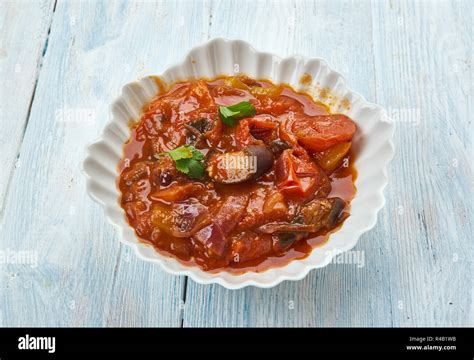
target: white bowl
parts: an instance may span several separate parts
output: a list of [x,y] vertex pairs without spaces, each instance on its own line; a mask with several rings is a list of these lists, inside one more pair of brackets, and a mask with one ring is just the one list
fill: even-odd
[[[258,79],[268,79],[276,83],[287,83],[297,90],[304,90],[315,98],[329,105],[332,111],[346,114],[356,122],[358,129],[353,139],[353,145],[356,155],[355,164],[358,174],[355,184],[357,191],[351,205],[351,214],[338,231],[332,234],[327,242],[316,248],[305,259],[293,261],[281,268],[272,268],[260,273],[252,272],[236,275],[226,272],[208,273],[197,267],[186,266],[175,259],[159,253],[150,246],[140,242],[125,218],[125,214],[119,203],[120,194],[115,181],[119,175],[117,165],[123,154],[123,146],[130,134],[129,121],[140,118],[142,106],[158,93],[159,89],[152,76],[124,85],[121,96],[111,105],[112,117],[99,139],[87,147],[87,155],[83,164],[83,170],[87,179],[87,190],[90,196],[104,207],[108,220],[119,228],[121,241],[133,248],[140,258],[160,264],[163,269],[171,274],[188,276],[195,281],[204,284],[216,283],[230,289],[236,289],[251,285],[264,288],[272,287],[285,280],[298,280],[304,278],[310,270],[326,266],[335,255],[349,250],[355,246],[360,236],[376,224],[377,214],[385,202],[383,191],[388,182],[387,167],[394,153],[392,139],[394,128],[381,107],[368,102],[359,94],[350,90],[342,76],[330,68],[324,60],[292,56],[284,59],[272,54],[259,52],[247,43],[239,40],[214,39],[191,50],[183,62],[169,68],[159,77],[167,84],[180,80],[202,77],[211,78],[224,74],[233,75],[236,71]],[[299,81],[304,73],[311,75],[311,84]]]

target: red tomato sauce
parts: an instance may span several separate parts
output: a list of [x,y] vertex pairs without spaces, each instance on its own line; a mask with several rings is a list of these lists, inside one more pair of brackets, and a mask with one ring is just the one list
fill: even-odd
[[249,271],[259,272],[274,267],[281,267],[293,260],[307,257],[315,247],[327,241],[330,233],[336,231],[350,214],[350,201],[354,198],[356,173],[351,145],[351,139],[356,129],[352,120],[342,114],[330,114],[328,107],[315,101],[307,94],[297,92],[287,85],[277,85],[265,80],[254,80],[245,76],[193,80],[174,84],[144,107],[142,117],[133,125],[130,138],[125,144],[123,157],[119,164],[120,176],[117,183],[121,193],[120,204],[140,240],[154,247],[158,252],[173,257],[190,266],[198,266],[206,271],[215,272],[224,270],[234,273]]

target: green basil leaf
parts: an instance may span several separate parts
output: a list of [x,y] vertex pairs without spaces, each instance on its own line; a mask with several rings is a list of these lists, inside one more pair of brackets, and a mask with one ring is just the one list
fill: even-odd
[[185,174],[189,177],[193,179],[201,179],[204,175],[205,166],[204,163],[204,155],[198,150],[192,146],[188,145],[184,145],[170,151],[166,153],[175,161],[175,165],[177,170]]
[[204,158],[204,154],[199,151],[193,147],[192,148],[192,158],[196,160],[203,160]]
[[185,174],[188,174],[189,172],[188,165],[188,161],[191,159],[182,159],[175,161],[176,169],[181,172]]
[[204,175],[205,167],[203,163],[194,159],[187,159],[188,163],[187,168],[188,166],[188,176],[193,179],[201,179]]
[[193,158],[193,153],[194,147],[186,145],[177,148],[166,153],[174,160],[177,161],[181,159]]
[[256,109],[249,101],[244,101],[230,106],[219,106],[219,112],[221,120],[223,123],[231,127],[236,126],[238,121],[244,118],[251,117],[256,114]]

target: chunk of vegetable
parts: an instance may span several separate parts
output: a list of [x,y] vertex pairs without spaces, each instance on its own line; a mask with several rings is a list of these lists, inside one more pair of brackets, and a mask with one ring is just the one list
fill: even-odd
[[272,236],[273,240],[273,247],[274,251],[279,252],[285,251],[291,246],[297,242],[308,236],[310,234],[307,232],[302,231],[298,232],[284,232],[275,234]]
[[207,171],[209,175],[215,182],[225,184],[234,184],[258,178],[260,176],[272,167],[274,159],[273,154],[263,145],[251,145],[240,151],[222,153],[213,155],[208,162]]
[[179,184],[175,183],[163,189],[159,189],[150,194],[149,197],[153,200],[160,200],[168,202],[180,201],[186,199],[190,197],[196,193],[205,189],[204,185],[200,183],[193,183]]
[[313,151],[323,151],[340,142],[350,141],[356,130],[355,123],[347,116],[340,114],[333,115],[323,115],[312,117],[307,117],[306,120],[295,121],[292,129],[301,145]]
[[200,229],[210,223],[211,218],[207,208],[198,201],[194,199],[189,199],[184,201],[178,202],[168,205],[157,203],[154,205],[151,217],[152,223],[166,233],[175,237],[191,237]]
[[197,103],[199,103],[201,108],[208,107],[214,105],[214,100],[209,91],[209,88],[204,80],[198,80],[190,86],[188,97],[190,98],[194,98]]
[[333,146],[322,152],[315,153],[315,158],[319,165],[325,170],[329,172],[334,170],[341,165],[341,163],[349,151],[351,147],[351,142],[344,142]]
[[212,216],[213,220],[211,224],[201,229],[193,238],[205,245],[213,256],[222,256],[224,253],[229,241],[227,236],[236,226],[241,219],[243,215],[248,202],[248,196],[229,196],[224,202],[217,212]]
[[260,139],[266,142],[271,141],[275,137],[278,124],[271,116],[265,115],[258,115],[251,118],[247,118],[240,121],[235,133],[235,137],[237,146],[241,149],[251,144],[261,143]]
[[202,142],[205,138],[204,134],[212,129],[213,125],[212,119],[204,118],[200,118],[193,121],[188,124],[185,124],[184,126],[188,132],[187,135],[187,144],[191,144],[196,147],[201,146]]
[[326,196],[331,191],[331,184],[325,173],[318,168],[309,158],[300,158],[293,155],[293,150],[289,149],[283,152],[275,164],[275,181],[278,188],[285,196],[292,197],[301,197],[306,198],[312,196]]
[[285,222],[279,223],[273,223],[275,222],[263,225],[258,228],[259,232],[267,234],[279,233],[298,232],[316,232],[318,229],[316,225],[312,224],[307,224],[289,223]]
[[333,197],[335,198],[320,199],[316,199],[302,206],[298,214],[302,216],[304,224],[314,224],[318,229],[325,228],[329,230],[335,227],[340,220],[342,211],[345,207],[346,203],[341,198]]
[[281,252],[287,249],[292,245],[302,239],[308,236],[315,228],[312,224],[303,224],[303,218],[300,216],[298,216],[293,219],[291,223],[284,222],[276,223],[271,223],[267,224],[263,227],[261,227],[260,231],[265,232],[272,234],[273,244],[273,249],[277,252]]
[[213,123],[211,119],[207,118],[199,118],[189,123],[189,126],[198,131],[198,133],[203,134],[212,129],[213,125]]
[[255,232],[246,231],[232,238],[231,242],[231,246],[232,262],[237,263],[251,261],[267,254],[272,250],[272,241],[271,237],[267,235],[254,233]]
[[323,151],[341,142],[346,142],[351,140],[356,130],[355,124],[350,118],[345,115],[339,114],[333,114],[329,115],[324,115],[310,116],[302,115],[296,116],[292,115],[287,116],[281,124],[280,133],[283,139],[289,141],[294,144],[296,142],[307,149],[318,152]]
[[239,231],[245,231],[260,226],[267,222],[281,220],[281,221],[288,220],[288,206],[282,194],[272,189],[264,188],[260,188],[253,191],[249,194],[249,201],[247,205],[245,214],[239,223],[237,229]]
[[238,89],[244,90],[248,90],[249,88],[250,87],[243,82],[242,81],[240,77],[229,77],[224,82],[226,86],[229,86]]
[[273,99],[277,98],[281,93],[283,91],[283,87],[281,86],[276,85],[276,86],[265,87],[261,87],[257,86],[250,88],[250,93],[255,96],[258,97],[267,97]]
[[274,238],[274,248],[279,251],[286,249],[294,243],[307,236],[324,228],[328,230],[333,229],[342,219],[341,215],[346,203],[341,198],[330,198],[328,199],[316,199],[307,204],[303,205],[300,209],[297,215],[291,223],[285,222],[274,222],[263,225],[258,228],[258,233],[269,234],[273,234]]
[[267,196],[263,205],[263,213],[268,221],[272,221],[279,218],[283,218],[287,216],[288,210],[288,206],[283,195],[280,192],[276,191]]
[[285,141],[279,140],[274,140],[269,143],[269,148],[275,156],[279,156],[284,150],[291,149],[291,145]]

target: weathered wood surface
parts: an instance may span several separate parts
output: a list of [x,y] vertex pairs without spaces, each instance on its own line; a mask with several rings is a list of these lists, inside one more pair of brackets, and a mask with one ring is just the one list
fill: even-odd
[[[0,158],[1,252],[28,250],[38,255],[36,268],[28,264],[0,264],[0,326],[474,326],[473,162],[472,83],[473,5],[468,1],[315,1],[182,1],[94,2],[46,1],[36,2],[0,2],[0,72],[2,76]],[[158,267],[138,260],[118,239],[99,206],[86,197],[84,180],[79,171],[85,145],[98,135],[108,118],[108,104],[117,96],[122,85],[146,74],[157,74],[181,58],[193,46],[215,37],[239,38],[251,42],[257,49],[283,55],[297,54],[321,57],[346,76],[350,86],[369,100],[383,105],[396,123],[395,144],[397,152],[390,168],[391,182],[385,192],[387,203],[374,229],[361,238],[355,250],[365,259],[363,268],[355,264],[334,264],[313,272],[301,282],[285,282],[270,290],[248,288],[233,292],[218,286],[205,286],[163,273]]]

